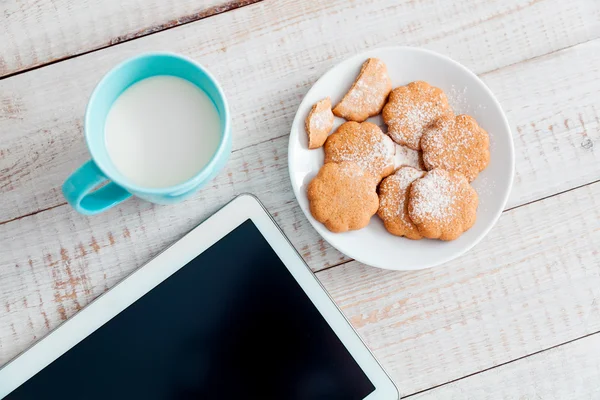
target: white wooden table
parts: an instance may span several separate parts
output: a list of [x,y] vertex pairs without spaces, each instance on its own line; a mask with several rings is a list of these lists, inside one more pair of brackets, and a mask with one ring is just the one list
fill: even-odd
[[[252,192],[260,198],[396,381],[403,396],[423,399],[600,399],[600,0],[331,0],[325,1],[273,0],[175,0],[3,0],[0,4],[0,364],[4,364],[141,265],[239,193]],[[375,269],[350,260],[326,244],[309,225],[295,201],[288,177],[286,153],[289,129],[298,104],[311,85],[327,69],[348,56],[372,47],[401,44],[428,48],[450,56],[476,72],[497,95],[513,127],[517,173],[507,209],[489,236],[465,256],[438,268],[415,272],[392,272]],[[89,156],[82,135],[82,121],[87,99],[98,80],[114,65],[128,57],[149,50],[168,50],[188,55],[206,65],[224,85],[233,113],[234,150],[226,169],[206,188],[184,204],[161,207],[133,199],[106,213],[90,218],[77,214],[66,203],[59,190],[64,179]]]

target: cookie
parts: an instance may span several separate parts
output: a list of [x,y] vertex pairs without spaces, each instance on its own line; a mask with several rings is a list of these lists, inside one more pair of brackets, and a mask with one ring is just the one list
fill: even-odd
[[476,211],[478,204],[478,197],[476,192],[470,185],[464,175],[458,172],[436,169],[426,173],[424,177],[413,182],[410,188],[408,202],[408,213],[411,220],[416,226],[422,236],[428,238],[437,238],[448,241],[456,239],[464,232],[474,225],[476,218]]
[[322,223],[332,232],[343,232],[360,229],[368,225],[372,216],[378,211],[379,201],[376,191],[376,179],[357,164],[348,162],[324,164],[318,174],[308,185],[307,194],[312,215],[318,221]]
[[328,97],[314,104],[305,121],[305,127],[308,137],[308,149],[315,149],[323,145],[333,127],[334,120],[334,116],[331,109],[331,99]]
[[384,179],[379,186],[379,195],[380,205],[377,214],[383,220],[386,230],[394,235],[403,236],[414,240],[423,238],[417,228],[410,219],[408,215],[408,195],[412,182],[424,176],[425,172],[411,167],[402,167],[393,174]]
[[380,113],[392,88],[391,80],[388,74],[386,65],[380,59],[374,58],[370,58],[363,64],[358,76],[350,89],[332,111],[336,116],[344,118],[350,121],[362,122],[371,116],[376,115]]
[[447,116],[442,117],[432,125],[426,129],[421,139],[421,145],[423,152],[423,159],[425,166],[428,170],[439,168],[461,172],[471,182],[487,167],[490,157],[488,133],[478,125],[475,119],[467,115],[460,115],[455,117]]
[[369,122],[346,122],[339,127],[327,140],[324,145],[325,155],[325,163],[332,162],[354,162],[378,179],[377,182],[394,172],[394,157],[396,149],[395,145],[391,139],[381,131],[377,125]]
[[443,116],[453,114],[447,98],[442,90],[422,81],[417,81],[404,86],[396,88],[390,93],[388,101],[383,109],[382,116],[388,127],[388,134],[396,143],[407,146],[415,150],[421,150],[420,142],[424,129]]

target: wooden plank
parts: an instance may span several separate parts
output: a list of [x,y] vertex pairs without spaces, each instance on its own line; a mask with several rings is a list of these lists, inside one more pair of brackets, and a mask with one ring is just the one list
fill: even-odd
[[[424,1],[416,12],[412,1],[373,0],[348,4],[346,0],[338,0],[331,2],[309,2],[283,1],[276,7],[260,3],[33,71],[0,81],[0,195],[4,198],[0,208],[0,223],[65,203],[59,188],[69,173],[89,157],[81,133],[85,104],[94,85],[108,69],[122,59],[145,50],[174,50],[193,56],[209,67],[221,81],[229,98],[233,114],[234,148],[239,149],[287,134],[299,102],[310,86],[325,70],[349,55],[374,46],[405,44],[421,45],[450,55],[481,73],[600,36],[600,27],[593,18],[600,3],[583,0],[571,2],[552,0],[527,6],[517,0],[506,1],[499,4],[482,0],[475,2],[464,0],[451,6],[447,2],[437,8]],[[531,123],[539,130],[554,124],[558,135],[571,135],[580,128],[579,113],[588,129],[598,115],[590,106],[600,84],[592,75],[597,73],[598,45],[593,42],[560,57],[533,61],[524,71],[518,65],[505,74],[493,72],[485,77],[509,112],[509,118],[518,125],[522,135],[533,138],[544,136],[550,141],[548,132],[536,132]],[[547,73],[560,72],[588,111],[581,113],[579,106],[557,91],[535,69],[542,66]],[[515,26],[510,41],[497,33],[506,26]],[[559,153],[550,151],[549,166],[557,158],[563,160]],[[527,105],[536,105],[538,112],[533,120]],[[350,23],[366,16],[365,26]],[[569,118],[569,134],[563,128],[564,118]],[[556,11],[547,15],[541,14],[546,6]],[[568,63],[571,56],[585,62]],[[315,41],[314,37],[326,37],[328,41]],[[577,20],[579,24],[572,26],[570,20]],[[567,115],[560,120],[559,111]],[[429,24],[421,24],[426,16]],[[549,41],[547,37],[561,39]]]
[[0,27],[0,77],[40,66],[91,51],[123,42],[250,4],[259,0],[204,0],[199,2],[190,0],[168,2],[157,0],[113,0],[93,1],[37,0],[8,0],[0,3],[0,13],[2,20]]
[[598,380],[600,373],[600,334],[596,334],[549,350],[440,387],[415,396],[410,398],[416,400],[427,400],[444,399],[448,400],[469,399],[485,400],[510,399],[540,399],[555,400],[596,399],[600,398],[600,387]]
[[498,225],[483,242],[464,256],[439,268],[415,272],[398,272],[378,270],[353,262],[317,273],[319,278],[398,384],[403,395],[409,395],[516,359],[600,330],[600,223],[600,182],[505,212]]
[[[353,262],[319,272],[318,276],[402,389],[402,394],[411,394],[600,330],[600,259],[597,244],[600,240],[600,182],[506,212],[497,226],[483,242],[466,255],[440,268],[411,272],[398,272],[379,270]],[[165,207],[153,207],[146,203],[129,202],[128,209],[114,209],[92,221],[70,212],[65,223],[64,210],[55,209],[31,217],[31,231],[13,236],[8,249],[0,251],[0,260],[10,259],[12,253],[29,247],[32,254],[17,265],[4,264],[0,271],[0,363],[5,362],[107,289],[162,248],[158,242],[177,239],[175,234],[163,228],[174,218],[186,229],[213,210],[217,193],[224,198],[246,188],[240,179],[233,187],[219,180],[217,187],[204,191],[198,201],[188,204],[185,216],[175,215]],[[271,210],[281,201],[277,195],[283,182],[275,180],[266,169],[256,184],[268,188],[262,198]],[[240,158],[232,160],[230,171],[234,177],[246,175],[243,164],[260,165],[260,159]],[[40,253],[34,253],[30,242],[38,230],[46,235]],[[110,227],[103,236],[94,235],[90,224]]]

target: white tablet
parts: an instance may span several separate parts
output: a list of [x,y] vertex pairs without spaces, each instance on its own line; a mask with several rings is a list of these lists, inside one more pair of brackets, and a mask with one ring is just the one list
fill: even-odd
[[345,399],[393,400],[399,398],[397,389],[311,271],[258,201],[250,195],[241,195],[147,264],[133,273],[0,370],[0,399],[146,399]]

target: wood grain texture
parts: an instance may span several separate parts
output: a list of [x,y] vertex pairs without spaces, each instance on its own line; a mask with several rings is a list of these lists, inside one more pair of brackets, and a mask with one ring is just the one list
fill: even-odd
[[493,369],[426,392],[409,398],[416,400],[432,400],[436,399],[455,400],[499,400],[528,399],[563,400],[592,400],[600,398],[600,386],[597,381],[600,374],[600,333]]
[[[251,191],[260,197],[295,245],[320,278],[407,395],[490,368],[600,330],[599,198],[600,183],[570,190],[600,179],[597,151],[600,127],[598,110],[600,50],[600,3],[586,0],[478,1],[441,2],[430,0],[392,2],[386,0],[311,2],[283,1],[256,4],[1,80],[0,88],[0,364],[7,361],[113,285],[239,193]],[[470,253],[438,269],[404,273],[378,270],[353,262],[322,270],[348,260],[319,238],[302,214],[292,194],[287,171],[287,136],[296,108],[309,87],[328,68],[347,56],[370,47],[399,44],[417,45],[446,53],[479,73],[497,95],[514,127],[518,172],[509,205],[515,208],[505,213],[492,233]],[[79,215],[64,205],[59,189],[66,176],[88,157],[81,134],[84,105],[95,83],[111,66],[129,56],[147,50],[171,50],[190,55],[209,67],[224,85],[234,113],[234,152],[227,167],[211,185],[183,204],[167,207],[156,206],[133,199],[93,219]],[[536,200],[571,190],[541,201]]]
[[169,2],[157,0],[107,0],[99,1],[83,0],[79,1],[63,0],[4,0],[0,6],[0,77],[61,60],[73,56],[140,37],[256,2],[257,0],[208,0],[196,1],[188,0]]
[[[376,46],[404,44],[419,45],[448,54],[480,73],[493,70],[600,36],[600,24],[592,24],[600,3],[584,1],[567,2],[551,0],[541,3],[557,11],[540,18],[540,2],[525,3],[515,0],[506,2],[470,1],[433,7],[434,2],[422,2],[416,10],[413,2],[369,1],[348,4],[345,0],[326,2],[281,1],[276,8],[260,3],[116,46],[0,81],[0,197],[0,223],[65,203],[59,189],[66,176],[88,158],[82,134],[82,121],[87,99],[95,84],[113,65],[127,57],[148,50],[167,50],[178,51],[196,58],[212,70],[222,83],[230,102],[233,115],[234,150],[288,134],[295,111],[305,93],[318,77],[341,59],[362,50]],[[580,129],[580,114],[586,127],[595,123],[596,112],[590,107],[583,113],[579,105],[560,95],[536,69],[541,66],[556,79],[578,89],[577,97],[589,106],[597,92],[598,43],[592,42],[578,51],[565,53],[559,61],[533,60],[531,66],[523,71],[518,64],[502,75],[483,76],[509,111],[509,119],[519,127],[523,136],[554,139],[547,129],[552,124],[559,134],[571,135]],[[357,28],[355,21],[365,16],[369,19]],[[567,63],[570,56],[586,61]],[[563,128],[565,118],[569,121],[569,134]],[[528,107],[537,108],[537,114],[531,114]],[[389,15],[400,16],[403,24]],[[579,25],[571,25],[570,19],[579,21]],[[549,41],[548,36],[561,39]]]

